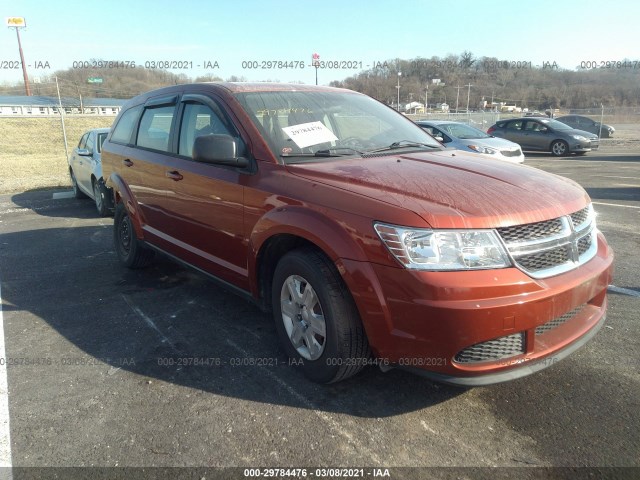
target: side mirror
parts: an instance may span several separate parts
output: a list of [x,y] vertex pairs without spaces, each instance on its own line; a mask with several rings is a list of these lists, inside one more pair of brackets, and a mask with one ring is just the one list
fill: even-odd
[[85,149],[77,149],[77,154],[80,156],[92,156],[93,152],[91,150]]
[[236,140],[229,135],[221,134],[210,134],[197,137],[194,143],[192,155],[193,159],[200,162],[221,165],[231,166],[241,168],[247,167],[249,163],[248,159],[238,155],[238,146]]
[[444,141],[443,137],[438,135],[438,136],[433,137],[438,141],[442,143],[444,143]]

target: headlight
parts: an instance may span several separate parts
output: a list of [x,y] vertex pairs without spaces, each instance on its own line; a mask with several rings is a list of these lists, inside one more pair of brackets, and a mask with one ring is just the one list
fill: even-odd
[[495,154],[497,151],[491,148],[475,145],[467,145],[468,147],[469,148],[479,153],[486,154]]
[[580,141],[586,141],[589,140],[585,137],[580,135],[572,135],[572,139],[573,138]]
[[406,268],[420,270],[434,270],[447,271],[504,268],[511,265],[509,258],[496,233],[492,230],[447,230],[415,229],[377,223],[373,225],[381,240],[397,260]]

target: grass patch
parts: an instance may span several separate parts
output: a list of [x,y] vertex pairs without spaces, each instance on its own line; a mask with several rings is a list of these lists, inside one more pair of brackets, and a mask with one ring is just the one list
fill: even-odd
[[[35,118],[29,117],[0,117],[0,188],[0,193],[10,193],[48,187],[70,187],[67,159],[65,155],[64,142],[60,116]],[[69,153],[75,148],[84,132],[92,128],[110,127],[114,119],[114,116],[65,116],[65,124]]]

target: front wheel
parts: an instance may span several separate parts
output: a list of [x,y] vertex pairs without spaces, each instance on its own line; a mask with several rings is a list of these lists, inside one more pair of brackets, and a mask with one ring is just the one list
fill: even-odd
[[295,366],[299,366],[308,378],[319,383],[331,383],[345,379],[357,373],[367,364],[371,354],[367,338],[354,302],[334,265],[323,253],[313,248],[302,248],[289,253],[280,260],[275,270],[272,288],[272,303],[276,329],[282,345]]
[[567,154],[568,154],[569,149],[568,145],[565,141],[559,140],[555,140],[551,145],[551,152],[555,157],[563,156]]
[[126,267],[134,269],[138,268],[142,268],[148,265],[154,256],[154,252],[144,247],[142,243],[137,237],[131,220],[124,204],[121,201],[116,208],[114,218],[114,245],[119,259]]

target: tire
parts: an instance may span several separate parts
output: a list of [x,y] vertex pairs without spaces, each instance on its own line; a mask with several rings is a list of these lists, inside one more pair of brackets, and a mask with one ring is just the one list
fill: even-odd
[[116,208],[114,218],[114,243],[117,255],[120,261],[127,267],[133,269],[143,268],[149,264],[153,258],[154,252],[143,245],[141,241],[137,239],[130,217],[126,210],[125,206],[121,201]]
[[557,157],[564,156],[569,154],[569,146],[565,141],[561,140],[554,140],[551,145],[550,150],[553,155]]
[[111,211],[110,191],[104,184],[103,180],[94,180],[93,185],[94,200],[96,205],[97,212],[101,217],[105,217],[110,215]]
[[73,170],[70,169],[70,177],[71,179],[74,196],[76,199],[80,199],[87,198],[87,196],[81,191],[79,187],[73,171]]
[[301,248],[284,255],[277,265],[273,276],[272,301],[276,330],[282,345],[292,364],[301,368],[306,377],[317,383],[331,383],[343,380],[357,373],[367,364],[371,354],[367,338],[353,299],[332,262],[321,252],[314,248]]

